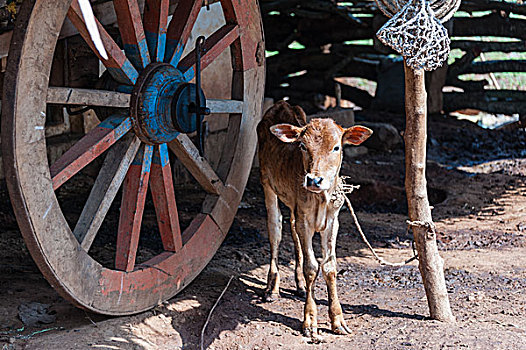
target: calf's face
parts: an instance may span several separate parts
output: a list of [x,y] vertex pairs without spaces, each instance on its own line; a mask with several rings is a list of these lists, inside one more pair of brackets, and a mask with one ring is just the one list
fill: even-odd
[[286,143],[297,143],[301,151],[305,172],[303,180],[303,187],[309,191],[316,193],[331,189],[338,174],[340,169],[343,155],[343,145],[348,144],[359,145],[369,137],[372,133],[371,129],[361,126],[355,126],[345,129],[338,125],[331,119],[314,119],[304,127],[300,127],[289,124],[279,124],[275,125],[270,128],[271,132],[282,141]]

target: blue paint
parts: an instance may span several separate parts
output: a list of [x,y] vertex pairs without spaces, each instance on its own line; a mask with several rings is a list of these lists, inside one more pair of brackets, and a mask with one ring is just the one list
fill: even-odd
[[185,45],[181,43],[178,43],[175,52],[172,57],[170,61],[170,62],[173,66],[177,66],[181,59],[182,53],[183,55],[184,47]]
[[160,165],[164,167],[170,164],[169,159],[168,147],[166,143],[159,145],[154,152],[152,162],[152,164]]
[[118,87],[117,85],[116,91],[124,93],[128,93],[131,94],[133,90],[134,87],[131,85],[119,85]]
[[122,70],[131,82],[133,84],[135,84],[139,75],[137,71],[133,66],[129,60],[126,60],[123,65],[122,68]]
[[151,168],[153,152],[154,146],[145,144],[141,145],[135,156],[134,161],[133,159],[132,165],[139,166],[143,167],[142,168],[142,173],[144,173],[149,172]]
[[133,44],[124,44],[124,49],[126,56],[130,61],[135,68],[138,69],[143,68],[143,64],[141,60],[141,55],[137,46]]
[[188,69],[186,67],[182,67],[180,68],[183,73],[184,80],[188,82],[192,80],[195,76],[195,70],[193,66]]
[[154,147],[155,146],[149,145],[145,145],[144,148],[144,154],[142,162],[142,172],[143,174],[151,172],[150,171],[152,162],[152,158]]
[[135,84],[139,74],[138,73],[129,60],[126,60],[121,68],[111,67],[107,67],[108,72],[112,75],[113,78],[119,82],[124,84],[131,85]]
[[160,144],[159,147],[160,163],[162,167],[166,166],[170,164],[169,157],[168,149],[167,144]]
[[119,139],[123,136],[129,131],[131,130],[132,126],[131,118],[121,114],[116,114],[109,117],[100,123],[97,127],[99,128],[110,129],[114,130],[114,135],[115,141]]
[[158,48],[157,50],[158,44],[158,37],[157,33],[149,32],[150,31],[145,31],[145,35],[149,50],[150,54],[150,58],[151,57],[153,62],[158,62]]
[[138,44],[139,44],[139,48],[144,64],[143,68],[150,64],[152,60],[151,59],[149,54],[148,45],[146,39],[142,39]]
[[180,60],[184,50],[185,44],[177,40],[171,39],[168,38],[166,42],[166,48],[164,57],[164,61],[165,63],[169,63],[175,67],[177,66]]
[[166,46],[166,33],[159,34],[146,31],[145,34],[148,45],[150,52],[150,56],[153,62],[163,62],[164,58]]
[[168,63],[170,63],[172,57],[176,47],[177,47],[178,41],[167,37],[165,49],[165,54],[163,58],[163,62]]
[[129,85],[133,85],[132,82],[129,78],[123,71],[121,68],[107,67],[107,70],[113,78],[114,79],[120,83]]
[[145,142],[156,144],[169,142],[175,138],[179,133],[174,127],[171,117],[172,115],[172,100],[180,84],[184,82],[181,72],[169,65],[160,65],[148,78],[143,87],[140,96],[136,118],[139,126],[136,130],[138,134]]
[[126,116],[121,114],[115,114],[110,116],[100,123],[98,126],[99,127],[110,129],[114,129],[120,125],[126,118]]
[[115,134],[114,136],[116,140],[120,139],[123,136],[130,130],[131,130],[132,126],[131,118],[127,117],[115,130]]
[[[185,133],[191,133],[197,130],[197,123],[195,111],[190,110],[191,106],[196,100],[196,85],[194,84],[186,83],[178,89],[178,93],[171,108],[175,108],[174,113],[175,111],[176,118],[172,120],[176,129]],[[201,107],[205,107],[205,96],[201,89],[200,94]]]
[[140,70],[145,67],[150,63],[150,57],[147,43],[146,39],[142,39],[137,45],[133,44],[124,44],[124,48],[126,55],[133,65],[136,68]]
[[165,56],[166,45],[166,41],[167,37],[166,33],[163,33],[159,35],[159,36],[157,44],[157,62],[162,62]]

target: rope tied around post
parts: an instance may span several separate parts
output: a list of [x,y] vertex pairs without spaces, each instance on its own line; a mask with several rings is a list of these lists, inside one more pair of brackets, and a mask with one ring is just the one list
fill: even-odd
[[[436,227],[433,221],[413,221],[407,220],[406,222],[408,226],[408,228],[419,227],[428,229],[427,230],[427,239],[433,239],[435,235],[436,233]],[[430,235],[433,236],[433,237],[430,237]]]
[[378,39],[384,44],[392,48],[404,57],[408,66],[414,69],[422,69],[429,71],[439,68],[448,57],[450,49],[450,41],[446,28],[441,24],[453,16],[460,5],[460,0],[376,0],[378,7],[389,19],[380,29],[377,33]]

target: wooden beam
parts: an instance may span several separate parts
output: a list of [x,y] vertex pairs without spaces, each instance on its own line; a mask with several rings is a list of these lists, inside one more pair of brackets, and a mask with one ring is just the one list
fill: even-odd
[[66,105],[93,106],[100,106],[120,108],[129,108],[132,94],[103,90],[86,89],[63,87],[49,87],[47,94],[47,103],[53,104]]
[[195,146],[186,134],[179,134],[177,138],[168,144],[168,145],[171,150],[202,187],[206,191],[211,194],[220,195],[224,190],[224,184],[205,158],[199,155],[199,152]]
[[243,101],[234,100],[216,99],[207,99],[207,107],[210,109],[211,113],[242,113],[243,109]]

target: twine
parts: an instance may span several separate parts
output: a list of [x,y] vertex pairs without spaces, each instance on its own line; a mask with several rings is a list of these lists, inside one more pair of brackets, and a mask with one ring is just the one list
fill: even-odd
[[414,69],[434,70],[441,66],[448,56],[450,51],[450,41],[447,30],[442,23],[450,19],[460,6],[460,0],[376,0],[378,7],[389,19],[380,29],[377,33],[378,39],[384,44],[392,48],[404,57],[408,66]]

